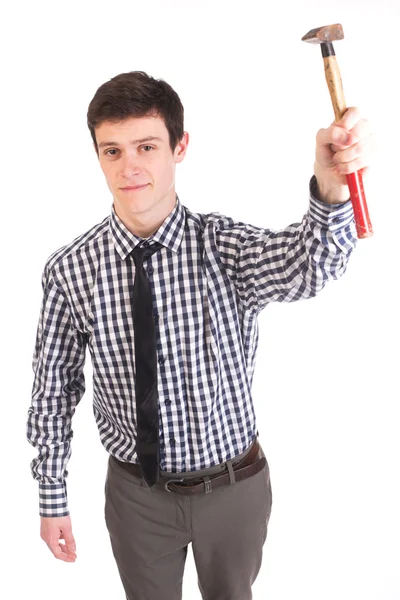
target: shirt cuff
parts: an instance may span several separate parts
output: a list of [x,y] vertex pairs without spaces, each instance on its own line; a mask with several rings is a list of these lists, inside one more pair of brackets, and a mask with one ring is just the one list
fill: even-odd
[[333,232],[344,228],[354,222],[354,216],[352,204],[350,200],[340,204],[329,204],[320,200],[316,196],[316,178],[314,174],[310,181],[310,202],[309,213],[313,221],[323,227],[328,229]]
[[39,514],[43,517],[60,517],[69,515],[67,497],[66,484],[64,483],[49,484],[43,483],[39,483]]

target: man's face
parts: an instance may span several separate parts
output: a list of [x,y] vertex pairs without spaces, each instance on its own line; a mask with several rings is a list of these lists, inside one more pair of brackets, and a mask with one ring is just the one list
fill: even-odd
[[184,159],[189,136],[186,132],[172,153],[169,143],[169,135],[163,119],[157,116],[132,118],[116,123],[105,121],[95,129],[100,164],[110,190],[114,198],[114,206],[120,216],[133,217],[149,211],[160,214],[169,206],[171,211],[175,203],[175,166]]

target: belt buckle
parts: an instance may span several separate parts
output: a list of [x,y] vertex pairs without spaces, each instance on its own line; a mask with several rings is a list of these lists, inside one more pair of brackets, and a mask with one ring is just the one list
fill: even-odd
[[[205,490],[205,493],[209,493],[212,492],[212,487],[211,480],[209,476],[204,476],[203,478]],[[186,479],[184,478],[181,479],[168,479],[165,484],[164,486],[165,490],[171,493],[173,491],[168,488],[169,483],[182,482]]]
[[164,487],[167,492],[172,493],[172,490],[169,489],[168,486],[169,483],[180,482],[184,481],[184,478],[180,478],[182,479],[168,479],[165,483]]

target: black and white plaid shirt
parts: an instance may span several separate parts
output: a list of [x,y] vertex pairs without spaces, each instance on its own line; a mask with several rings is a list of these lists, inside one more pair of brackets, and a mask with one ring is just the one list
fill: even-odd
[[155,240],[164,246],[149,258],[146,264],[152,290],[157,336],[161,470],[172,472],[199,470],[225,461],[244,451],[255,437],[257,430],[251,391],[258,337],[257,314],[271,301],[292,301],[313,297],[330,280],[342,276],[356,242],[351,202],[335,206],[319,202],[310,191],[309,209],[302,221],[277,232],[240,222],[218,213],[202,214],[190,212],[177,197],[175,207],[157,231],[145,241],[131,233],[117,216],[112,205],[110,216],[47,258],[42,278],[43,294],[33,360],[34,380],[27,422],[27,438],[40,452],[31,463],[32,476],[39,482],[39,515],[51,517],[69,515],[66,490],[67,464],[71,453],[72,417],[85,390],[84,367],[87,344],[91,355],[93,370],[93,406],[101,441],[106,451],[123,461],[137,462],[135,447],[136,430],[134,342],[131,305],[135,268],[131,252],[137,244],[151,245]]

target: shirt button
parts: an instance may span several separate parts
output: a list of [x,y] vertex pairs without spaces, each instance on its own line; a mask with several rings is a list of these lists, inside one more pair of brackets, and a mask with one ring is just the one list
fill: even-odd
[[333,223],[338,223],[340,220],[340,218],[338,217],[336,217],[332,219]]
[[147,270],[148,274],[152,274],[154,270],[153,267],[149,266]]
[[171,445],[175,445],[176,441],[175,438],[170,438],[169,441]]
[[160,356],[158,360],[159,364],[162,365],[164,364],[165,360],[166,359],[162,356]]
[[170,399],[166,399],[165,402],[165,403],[167,406],[171,405],[171,400]]

